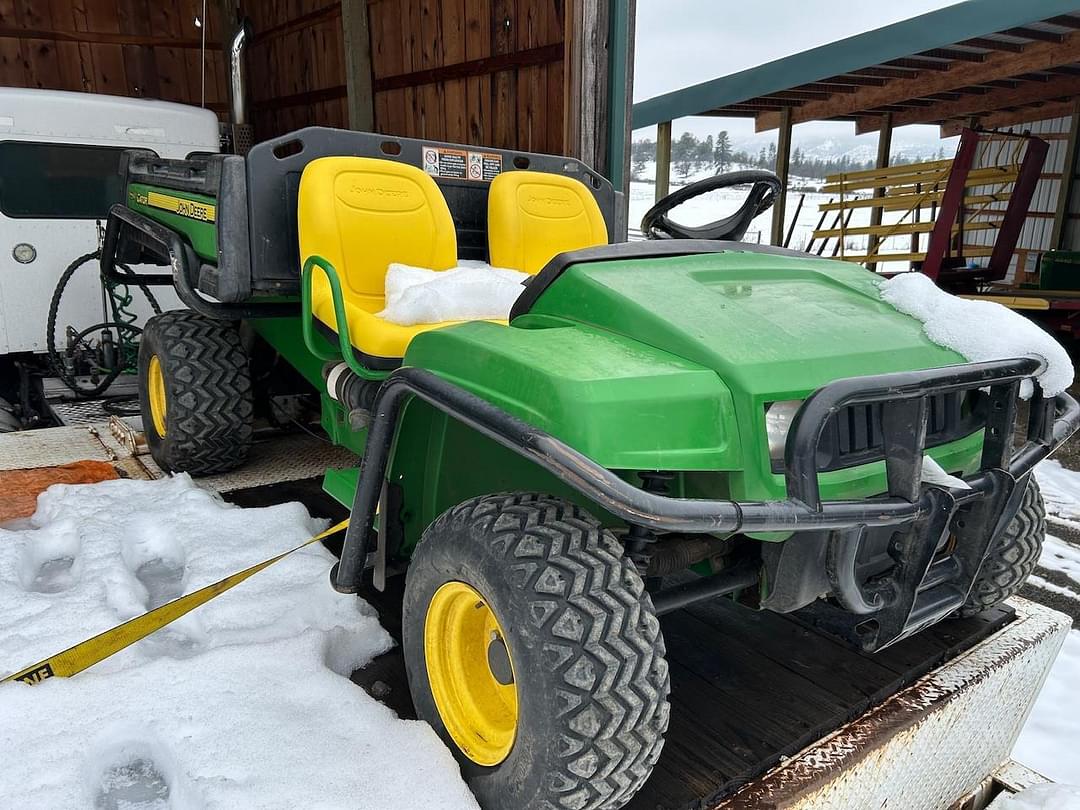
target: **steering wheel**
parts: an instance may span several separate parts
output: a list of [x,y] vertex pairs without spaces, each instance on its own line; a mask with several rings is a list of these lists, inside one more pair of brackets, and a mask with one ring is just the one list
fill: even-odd
[[[772,207],[777,195],[783,192],[783,184],[775,173],[765,170],[746,170],[719,175],[695,182],[666,196],[649,209],[641,221],[641,229],[647,239],[695,239],[739,241],[743,238],[752,220]],[[667,215],[672,209],[691,199],[715,190],[733,186],[753,184],[745,201],[737,211],[729,216],[698,227],[681,225],[672,221]]]

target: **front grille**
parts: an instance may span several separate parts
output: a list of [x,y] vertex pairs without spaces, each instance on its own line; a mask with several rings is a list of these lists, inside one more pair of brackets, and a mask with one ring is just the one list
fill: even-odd
[[[883,402],[848,406],[840,411],[827,423],[818,446],[817,467],[819,473],[852,467],[884,459],[882,415]],[[962,391],[936,394],[928,397],[927,432],[926,447],[933,447],[948,443],[969,435],[982,427],[984,422],[983,409],[985,394],[978,391]],[[774,462],[774,472],[782,472],[782,463],[778,467]]]

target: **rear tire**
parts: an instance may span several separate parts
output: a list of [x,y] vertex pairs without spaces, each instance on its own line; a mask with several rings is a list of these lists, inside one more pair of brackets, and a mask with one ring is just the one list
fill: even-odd
[[231,323],[210,319],[192,311],[170,311],[151,318],[144,329],[139,348],[139,391],[143,427],[153,459],[166,472],[188,472],[195,477],[229,471],[246,461],[251,443],[253,407],[248,359],[236,329]]
[[986,558],[966,601],[959,611],[960,615],[966,617],[973,616],[1002,602],[1019,591],[1035,567],[1040,556],[1045,535],[1045,508],[1037,480],[1032,476],[1029,480],[1017,513]]
[[[477,497],[447,511],[427,528],[408,569],[403,610],[403,651],[418,717],[429,722],[459,760],[465,778],[484,810],[614,810],[624,805],[645,782],[659,756],[668,722],[669,677],[660,627],[641,579],[612,534],[579,507],[546,495],[518,493]],[[478,642],[442,634],[454,613],[467,619],[489,610],[495,621],[488,620]],[[517,698],[500,702],[474,700],[470,685],[493,678],[504,686],[511,681]],[[462,702],[455,701],[444,673],[463,672]],[[457,609],[441,610],[446,594],[463,590],[467,598]],[[440,651],[474,649],[478,663],[465,654],[440,663]],[[468,746],[471,730],[496,730],[499,735],[472,735],[477,747]],[[483,706],[496,705],[494,721],[485,723]],[[513,716],[507,732],[505,706]],[[473,709],[454,717],[459,706]]]

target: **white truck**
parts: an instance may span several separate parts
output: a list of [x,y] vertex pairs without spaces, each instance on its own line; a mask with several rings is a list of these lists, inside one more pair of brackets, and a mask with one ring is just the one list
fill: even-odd
[[[49,312],[59,280],[73,260],[98,249],[99,228],[122,193],[119,160],[125,149],[150,149],[162,157],[181,158],[195,152],[218,152],[220,140],[218,118],[209,110],[167,102],[58,91],[0,88],[0,432],[48,423],[55,416],[46,401],[66,398],[68,386],[61,381],[65,375],[83,381],[90,389],[107,374],[100,359],[116,355],[115,343],[137,331],[120,328],[92,329],[72,345],[72,339],[88,327],[114,321],[95,259],[72,273],[57,307],[54,329],[57,346],[68,353],[66,374],[57,374],[56,363],[47,357]],[[153,312],[145,296],[134,288],[125,312],[135,317],[135,327]],[[169,309],[180,305],[171,292],[158,292],[160,307]]]

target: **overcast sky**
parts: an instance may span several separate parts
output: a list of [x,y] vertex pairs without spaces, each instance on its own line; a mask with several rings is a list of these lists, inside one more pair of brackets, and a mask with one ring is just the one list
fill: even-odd
[[[728,74],[952,4],[956,0],[906,0],[902,2],[879,0],[680,0],[637,0],[634,94],[635,101]],[[839,126],[845,132],[853,132],[853,124],[808,124],[798,129],[808,133],[819,127],[824,132]],[[724,121],[724,126],[733,132],[753,132],[752,122],[733,120]],[[707,132],[717,128],[715,120],[704,125]],[[653,137],[646,130],[634,137]],[[699,127],[687,122],[696,132]]]

